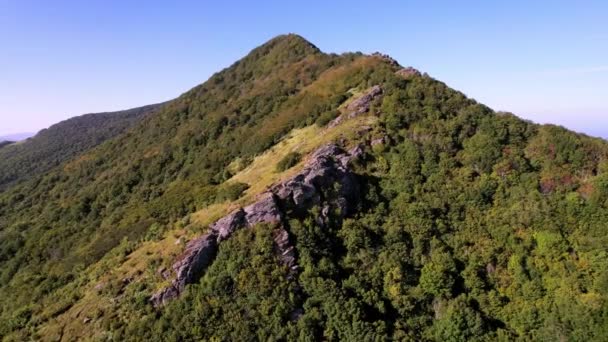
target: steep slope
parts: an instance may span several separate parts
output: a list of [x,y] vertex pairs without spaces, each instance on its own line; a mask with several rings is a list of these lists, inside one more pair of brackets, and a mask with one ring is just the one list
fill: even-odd
[[[3,317],[11,316],[20,309],[37,312],[43,308],[42,300],[64,287],[74,283],[84,268],[90,266],[123,241],[138,242],[152,228],[160,233],[188,213],[234,195],[219,184],[232,175],[225,167],[237,158],[245,166],[257,153],[261,153],[293,128],[311,123],[320,115],[337,107],[347,91],[364,83],[380,62],[357,55],[325,55],[300,37],[292,35],[277,38],[254,50],[245,58],[173,101],[129,131],[105,143],[40,177],[9,189],[0,195],[1,267],[2,292],[12,299],[2,302]],[[6,318],[3,333],[24,327]]]
[[151,105],[118,112],[90,114],[84,115],[66,120],[41,131],[33,137],[21,143],[13,145],[0,151],[0,191],[11,185],[45,173],[54,167],[124,132],[145,117],[152,114],[159,109],[160,105]]
[[608,143],[552,126],[538,126],[506,113],[496,113],[435,80],[382,55],[326,55],[297,35],[277,37],[127,131],[43,176],[14,187],[0,195],[0,335],[7,340],[291,340],[603,340],[608,334],[608,255],[606,240],[608,213]]

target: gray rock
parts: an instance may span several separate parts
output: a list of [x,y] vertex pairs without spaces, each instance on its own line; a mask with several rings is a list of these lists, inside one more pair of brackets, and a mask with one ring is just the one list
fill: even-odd
[[161,290],[153,295],[150,300],[155,306],[159,306],[176,297],[182,292],[186,285],[194,282],[198,280],[203,272],[210,264],[213,260],[217,251],[217,243],[218,237],[215,233],[210,233],[193,240],[188,243],[184,252],[173,265],[172,268],[176,276],[171,285]]
[[164,279],[169,279],[171,276],[171,272],[165,267],[162,266],[157,269],[157,274],[163,278]]
[[281,212],[277,204],[274,193],[268,192],[263,194],[257,202],[244,208],[243,210],[245,214],[245,221],[248,227],[251,227],[260,223],[265,223],[276,224],[281,222]]
[[298,266],[297,266],[296,262],[295,247],[291,243],[288,232],[282,227],[274,231],[274,239],[275,247],[278,253],[276,253],[283,264],[289,267],[292,271],[296,271]]
[[349,112],[348,117],[351,118],[364,113],[368,112],[370,107],[371,102],[377,97],[382,94],[382,90],[380,86],[376,85],[369,90],[358,98],[352,101],[346,108]]
[[395,73],[398,75],[405,78],[408,78],[412,76],[419,76],[422,74],[418,70],[412,67],[407,67],[399,70]]
[[157,292],[150,298],[150,302],[156,307],[159,307],[165,304],[169,301],[178,297],[179,293],[179,292],[173,284]]
[[213,233],[204,235],[189,242],[186,247],[185,251],[179,259],[174,263],[172,267],[176,275],[176,279],[174,283],[177,285],[177,289],[181,292],[187,283],[191,283],[200,277],[201,270],[205,269],[212,261],[217,251],[217,242],[218,236]]
[[221,219],[210,225],[210,229],[216,234],[219,242],[226,239],[231,235],[238,229],[245,225],[246,221],[245,217],[247,213],[241,208],[234,211],[228,215]]
[[94,289],[98,292],[100,292],[105,288],[107,284],[104,282],[102,282],[95,285]]
[[342,216],[348,214],[357,198],[358,184],[354,175],[348,169],[349,162],[363,154],[362,146],[355,146],[348,154],[335,144],[328,144],[316,150],[309,158],[303,170],[285,182],[276,185],[259,197],[255,203],[234,211],[209,226],[211,232],[189,242],[185,250],[172,267],[176,277],[170,285],[153,295],[150,300],[155,306],[159,306],[176,297],[183,291],[186,285],[196,282],[212,262],[217,252],[218,244],[227,239],[237,230],[243,228],[250,228],[262,223],[275,224],[274,239],[275,249],[280,261],[291,269],[288,277],[294,278],[298,269],[295,247],[290,240],[289,233],[282,224],[283,216],[281,208],[285,206],[293,206],[293,209],[303,212],[322,202],[323,192],[339,183],[339,190],[332,202],[324,204],[321,217],[317,218],[320,225],[325,225],[331,209],[338,209]]
[[346,119],[350,119],[365,113],[369,112],[372,101],[376,98],[382,95],[382,89],[379,85],[375,85],[366,92],[350,102],[345,108],[346,112],[330,122],[327,126],[331,128],[336,126]]
[[390,64],[390,65],[399,67],[400,65],[395,59],[390,56],[386,54],[383,54],[379,52],[375,52],[371,55],[373,56],[384,60]]

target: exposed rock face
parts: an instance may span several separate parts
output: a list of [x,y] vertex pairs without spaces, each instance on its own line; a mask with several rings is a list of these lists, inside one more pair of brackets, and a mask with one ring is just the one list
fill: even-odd
[[339,124],[346,119],[350,119],[365,113],[367,113],[370,109],[371,102],[376,98],[382,95],[382,88],[377,85],[372,87],[366,92],[350,102],[346,107],[346,112],[330,122],[328,127],[334,127]]
[[407,68],[403,68],[397,71],[396,74],[405,78],[408,78],[412,76],[420,76],[421,74],[418,70],[412,67],[405,67]]
[[297,271],[298,267],[296,260],[295,246],[293,246],[289,238],[289,233],[284,228],[280,227],[279,229],[275,230],[274,234],[274,238],[275,248],[278,256],[282,263],[291,269],[290,275]]
[[[177,260],[172,267],[175,277],[171,285],[154,294],[150,300],[155,306],[159,306],[176,297],[183,291],[186,285],[196,282],[215,258],[219,244],[230,237],[237,229],[250,228],[261,223],[276,225],[273,235],[276,253],[280,261],[290,269],[289,277],[295,277],[298,268],[295,248],[283,223],[283,216],[281,208],[289,208],[303,212],[315,205],[323,204],[322,214],[317,221],[323,225],[331,209],[338,209],[342,216],[347,215],[356,199],[359,187],[356,177],[348,170],[348,164],[352,159],[360,156],[363,152],[361,147],[357,146],[347,153],[333,143],[320,148],[311,155],[303,170],[292,178],[271,188],[269,192],[262,194],[255,203],[234,211],[210,225],[210,232],[189,242],[184,252]],[[331,196],[332,200],[325,199],[325,191],[335,191]],[[340,184],[336,191],[334,184]]]
[[218,243],[226,239],[235,231],[246,223],[245,217],[246,215],[245,211],[241,207],[223,218],[210,225],[211,231],[217,234]]
[[349,117],[353,117],[369,111],[370,105],[372,100],[378,96],[382,94],[382,90],[380,86],[376,85],[371,88],[367,92],[357,99],[351,102],[346,108],[350,112]]
[[372,56],[383,59],[383,60],[387,61],[390,65],[395,66],[400,66],[400,65],[395,59],[390,56],[386,54],[383,54],[379,52],[376,52],[372,54]]
[[191,283],[200,277],[200,271],[208,266],[212,261],[217,250],[217,236],[214,232],[202,236],[189,242],[184,253],[172,267],[178,278],[176,278],[179,291],[183,290],[184,286],[189,283]]
[[362,151],[359,146],[352,150],[353,154],[346,153],[333,143],[320,148],[312,154],[305,168],[291,179],[284,183],[275,186],[271,191],[275,192],[277,196],[280,200],[288,205],[292,205],[296,209],[303,210],[307,210],[313,206],[320,204],[323,199],[323,193],[325,189],[331,189],[335,183],[340,185],[337,195],[331,204],[338,206],[342,215],[348,215],[348,203],[354,201],[353,195],[358,191],[358,184],[354,176],[348,169],[348,164],[352,158],[359,156]]
[[159,306],[176,297],[182,292],[186,285],[195,281],[201,276],[202,271],[210,265],[214,258],[217,251],[218,242],[218,235],[213,232],[194,239],[188,243],[184,252],[173,265],[172,268],[176,276],[171,285],[153,295],[150,300],[155,306]]
[[244,208],[246,225],[248,227],[252,227],[260,223],[277,224],[281,222],[282,216],[275,196],[271,191],[262,195],[260,199],[255,203]]

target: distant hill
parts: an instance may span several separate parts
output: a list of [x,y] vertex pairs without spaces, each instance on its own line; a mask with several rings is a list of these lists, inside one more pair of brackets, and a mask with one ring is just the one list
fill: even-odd
[[24,140],[35,135],[35,133],[28,132],[26,133],[22,133],[12,134],[1,136],[0,137],[0,142],[7,141],[17,142],[23,140]]
[[498,113],[424,73],[404,67],[387,55],[354,53],[327,54],[298,35],[278,36],[166,105],[113,114],[99,114],[66,121],[19,145],[10,145],[0,150],[0,166],[9,187],[0,192],[0,339],[8,341],[608,341],[608,143],[552,125],[537,125],[507,113]]
[[4,140],[5,141],[0,141],[0,149],[4,147],[8,146],[14,143],[14,141]]
[[[5,145],[0,151],[0,191],[10,185],[43,173],[62,163],[86,151],[123,132],[134,124],[157,110],[161,105],[150,105],[122,111],[82,115],[61,122],[41,131],[26,141],[16,144]],[[26,134],[12,136],[6,136],[12,141],[17,141],[26,136]]]

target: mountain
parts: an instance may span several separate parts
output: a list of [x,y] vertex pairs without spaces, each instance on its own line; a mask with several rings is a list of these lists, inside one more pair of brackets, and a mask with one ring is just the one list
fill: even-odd
[[0,142],[10,141],[12,142],[16,142],[24,140],[31,137],[35,135],[35,133],[19,133],[15,134],[11,134],[2,136],[0,136]]
[[44,173],[65,161],[75,157],[113,137],[117,136],[142,119],[158,110],[161,105],[151,105],[117,112],[87,114],[66,120],[41,131],[33,137],[19,144],[14,144],[0,150],[0,190],[6,189],[8,186]]
[[425,74],[380,54],[326,54],[298,35],[278,36],[114,137],[0,193],[0,336],[7,340],[455,340],[606,340],[608,323],[608,143],[551,125],[537,125],[507,113],[498,113]]

